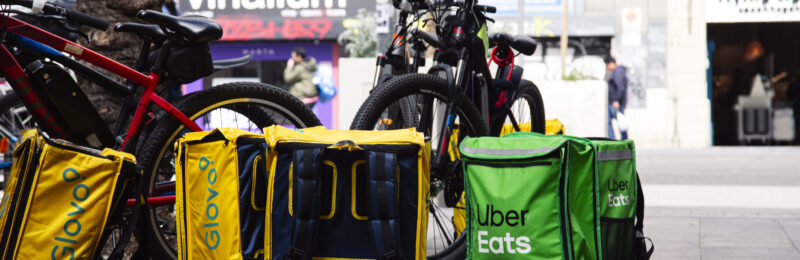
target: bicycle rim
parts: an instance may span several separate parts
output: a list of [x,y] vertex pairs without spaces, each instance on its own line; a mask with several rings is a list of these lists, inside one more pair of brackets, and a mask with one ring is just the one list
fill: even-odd
[[[459,109],[454,120],[454,129],[448,141],[450,145],[446,155],[448,164],[446,173],[434,174],[431,180],[431,186],[427,237],[427,255],[434,255],[447,250],[463,232],[464,225],[456,226],[456,221],[465,219],[463,206],[457,205],[448,206],[447,197],[460,197],[463,190],[463,177],[458,156],[458,144],[465,136],[477,136],[480,131],[476,129],[480,123],[470,119]],[[444,139],[441,133],[445,115],[446,102],[443,95],[433,92],[427,93],[415,93],[404,96],[394,96],[395,101],[388,104],[377,105],[373,112],[363,114],[375,114],[374,118],[366,119],[362,125],[371,126],[361,130],[372,130],[399,129],[418,126],[422,117],[420,113],[423,111],[425,97],[432,98],[433,115],[428,124],[430,128],[421,130],[430,138],[432,146],[432,159],[438,153],[436,145]],[[385,106],[385,109],[376,108]]]
[[[300,128],[310,126],[299,116],[280,105],[269,100],[250,98],[239,98],[218,102],[202,109],[188,117],[205,130],[224,127],[241,129],[261,134],[264,127],[276,124],[292,128],[296,127]],[[167,204],[147,209],[152,212],[147,216],[150,222],[159,224],[150,226],[154,241],[171,259],[177,258],[176,251],[177,242],[174,204]],[[158,193],[158,185],[168,185],[174,182],[174,152],[171,146],[177,139],[189,131],[181,125],[169,134],[166,145],[161,147],[154,165],[158,166],[151,175],[148,185],[151,196],[174,195],[174,188],[163,193]]]

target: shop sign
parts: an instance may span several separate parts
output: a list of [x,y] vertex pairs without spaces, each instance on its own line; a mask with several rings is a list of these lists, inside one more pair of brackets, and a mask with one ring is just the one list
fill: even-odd
[[800,2],[796,1],[783,0],[775,1],[753,1],[749,0],[745,1],[725,0],[710,0],[705,2],[705,20],[709,23],[727,23],[750,22],[793,22],[800,21]]
[[179,8],[185,13],[202,15],[214,19],[224,28],[223,40],[236,41],[261,40],[294,40],[299,39],[312,40],[325,40],[336,39],[340,33],[344,31],[343,21],[348,17],[354,17],[360,8],[375,12],[375,2],[369,1],[343,0],[178,0]]

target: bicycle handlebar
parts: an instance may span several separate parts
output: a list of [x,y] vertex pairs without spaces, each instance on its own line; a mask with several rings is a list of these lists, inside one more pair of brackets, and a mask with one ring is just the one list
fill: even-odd
[[481,5],[476,4],[474,7],[475,10],[484,12],[489,13],[496,13],[497,9],[497,8],[493,6]]
[[[496,13],[497,9],[496,7],[492,6],[476,4],[472,6],[474,11],[479,11],[489,13]],[[427,2],[423,1],[418,1],[420,2],[416,2],[416,3],[420,9],[430,9],[430,5]],[[434,4],[437,6],[452,6],[456,3],[452,2],[446,2],[439,5]]]
[[432,46],[436,48],[440,48],[440,42],[439,44],[438,36],[435,34],[428,33],[417,29],[413,29],[411,32],[412,36],[418,37]]
[[[106,30],[110,23],[107,20],[80,12],[72,10],[66,10],[62,7],[48,3],[45,4],[42,9],[43,14],[64,16],[67,21],[85,25],[100,30]],[[10,4],[23,6],[31,9],[33,5],[33,0],[8,0]]]
[[103,31],[107,29],[109,25],[109,21],[98,17],[93,16],[80,12],[71,10],[67,10],[66,15],[67,20],[92,27]]

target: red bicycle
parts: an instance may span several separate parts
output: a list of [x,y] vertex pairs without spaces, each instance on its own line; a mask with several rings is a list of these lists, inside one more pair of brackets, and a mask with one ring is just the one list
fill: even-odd
[[[186,83],[207,75],[214,71],[207,43],[222,37],[222,28],[213,21],[200,17],[177,17],[148,10],[138,12],[138,17],[151,24],[121,23],[114,26],[117,32],[136,33],[143,41],[135,69],[128,67],[81,46],[14,18],[10,14],[27,15],[57,23],[81,24],[105,31],[108,21],[40,1],[26,0],[9,0],[2,3],[32,8],[33,14],[10,10],[0,10],[0,76],[6,79],[43,132],[51,136],[98,147],[110,147],[135,154],[139,163],[145,171],[149,206],[142,220],[147,227],[143,234],[137,233],[137,237],[147,236],[147,253],[155,259],[176,258],[176,237],[174,217],[174,171],[173,144],[183,133],[222,127],[233,127],[257,132],[264,127],[275,124],[297,127],[307,127],[321,125],[313,112],[299,100],[279,88],[262,83],[240,82],[223,84],[184,96],[171,104],[155,93],[160,83]],[[122,106],[114,131],[108,128],[65,68],[69,69],[79,76],[110,91],[120,98]],[[124,85],[76,60],[82,60],[128,80]]]

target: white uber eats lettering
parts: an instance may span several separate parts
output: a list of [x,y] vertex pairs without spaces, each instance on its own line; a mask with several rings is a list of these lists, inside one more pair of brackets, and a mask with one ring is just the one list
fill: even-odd
[[[513,237],[510,232],[506,232],[505,235],[500,237],[490,236],[488,231],[482,230],[478,230],[478,253],[507,254],[526,254],[531,251],[530,238],[525,236]],[[482,227],[497,227],[506,225],[510,227],[521,226],[525,226],[526,222],[526,215],[530,212],[527,210],[510,210],[505,213],[499,210],[496,210],[492,204],[486,205],[485,217],[482,218],[480,212],[480,205],[478,212],[478,224]]]
[[626,206],[630,204],[630,200],[629,196],[624,194],[621,192],[617,196],[612,192],[617,191],[624,191],[630,189],[628,181],[617,181],[616,178],[612,178],[608,183],[607,187],[609,192],[608,197],[608,207],[613,207]]

